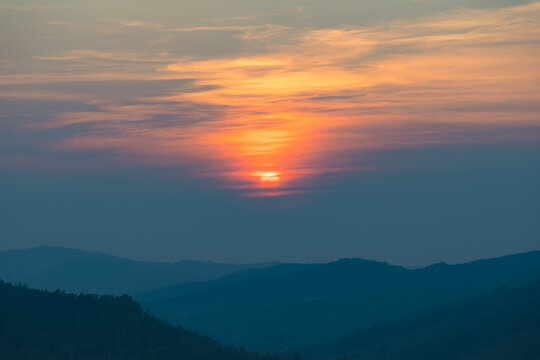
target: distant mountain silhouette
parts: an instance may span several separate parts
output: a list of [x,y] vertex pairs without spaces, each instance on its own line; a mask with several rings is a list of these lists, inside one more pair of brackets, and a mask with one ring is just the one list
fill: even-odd
[[59,359],[96,360],[147,360],[152,359],[169,360],[279,360],[278,356],[269,354],[262,356],[249,353],[242,349],[234,349],[220,344],[209,338],[165,323],[142,311],[141,306],[126,295],[120,297],[65,294],[59,291],[52,293],[8,284],[0,281],[0,358],[4,360],[27,359],[54,360]]
[[447,360],[455,359],[496,360],[500,359],[525,360],[540,359],[540,280],[518,288],[502,288],[488,292],[476,297],[470,298],[435,308],[422,310],[391,322],[373,325],[372,327],[358,330],[334,343],[303,349],[302,353],[311,359],[325,359],[345,356],[350,359],[359,360],[373,360],[377,359],[394,360]]
[[164,318],[192,329],[209,334],[219,340],[231,344],[245,344],[249,349],[264,350],[283,350],[327,341],[344,335],[359,327],[371,325],[375,322],[391,320],[408,312],[477,294],[502,286],[518,286],[540,278],[540,251],[456,265],[436,264],[425,268],[412,270],[379,262],[356,259],[345,259],[328,264],[280,265],[276,267],[244,272],[201,284],[186,284],[140,295],[140,301],[153,312]]
[[135,295],[136,300],[147,303],[154,302],[158,302],[177,297],[187,293],[221,287],[231,284],[252,280],[259,280],[281,276],[303,269],[307,266],[303,264],[293,263],[265,267],[263,272],[255,268],[246,270],[242,270],[216,279],[203,282],[198,281],[190,282],[186,282],[169,286],[162,288],[141,293]]
[[250,268],[262,268],[278,264],[276,263],[250,264],[239,265],[185,260],[173,263],[159,262],[145,262],[122,258],[102,253],[56,247],[37,247],[32,249],[22,250],[12,250],[0,252],[0,278],[10,282],[23,283],[33,288],[54,290],[59,289],[74,293],[123,294],[133,294],[187,281],[203,281],[208,280]]

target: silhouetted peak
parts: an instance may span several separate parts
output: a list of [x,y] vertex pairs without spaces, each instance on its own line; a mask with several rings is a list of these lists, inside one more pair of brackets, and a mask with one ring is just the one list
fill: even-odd
[[370,260],[359,258],[342,258],[338,260],[328,264],[340,267],[377,267],[381,268],[390,267],[398,267],[393,265],[392,265],[387,262],[383,261]]
[[[423,269],[435,270],[438,269],[445,269],[449,267],[450,265],[445,262],[441,261],[440,261],[424,268]],[[421,268],[420,270],[422,270]]]
[[432,265],[432,267],[444,267],[449,266],[446,262],[440,261],[442,262],[438,262]]
[[373,264],[390,265],[386,262],[372,260],[360,258],[341,258],[332,263],[345,264]]

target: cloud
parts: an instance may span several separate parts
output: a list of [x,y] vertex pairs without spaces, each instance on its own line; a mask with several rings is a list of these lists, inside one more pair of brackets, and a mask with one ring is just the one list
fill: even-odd
[[[146,165],[156,162],[170,164],[207,163],[208,169],[197,168],[197,175],[221,177],[228,186],[238,184],[259,194],[274,194],[308,185],[311,177],[336,169],[356,169],[344,154],[365,154],[375,151],[423,146],[427,144],[485,140],[481,132],[473,128],[539,127],[537,102],[540,97],[540,75],[536,59],[540,57],[539,32],[540,1],[525,5],[491,9],[460,9],[421,18],[396,20],[360,26],[318,27],[298,27],[279,24],[246,25],[242,18],[228,25],[212,24],[178,27],[155,21],[105,19],[122,40],[125,31],[139,30],[145,37],[138,47],[118,46],[101,38],[90,46],[33,56],[40,63],[35,73],[21,72],[0,77],[4,97],[73,99],[97,106],[100,111],[70,111],[62,109],[31,127],[35,132],[81,125],[80,132],[51,141],[49,146],[59,151],[84,153],[104,149],[116,155]],[[198,49],[201,34],[207,32],[225,33],[222,50],[207,53]],[[260,172],[280,173],[278,188],[269,190],[260,183]],[[196,50],[179,55],[182,47]],[[449,131],[450,125],[464,131]],[[47,87],[56,90],[47,94]]]
[[201,26],[191,27],[177,28],[169,29],[166,31],[179,32],[186,32],[207,31],[239,31],[243,32],[250,31],[256,29],[261,28],[261,26],[244,26],[239,25],[235,26]]
[[11,4],[0,4],[0,9],[2,10],[23,11],[39,11],[57,9],[65,8],[64,6],[54,5],[31,5]]
[[137,20],[128,20],[130,21],[125,21],[121,23],[123,26],[132,27],[137,27],[151,29],[160,29],[164,26],[162,24],[149,22]]
[[60,53],[55,55],[37,56],[35,58],[40,60],[69,61],[87,59],[95,59],[112,61],[133,62],[154,62],[161,63],[171,60],[166,57],[169,54],[155,54],[149,55],[142,53],[110,52],[106,52],[93,49],[75,49]]

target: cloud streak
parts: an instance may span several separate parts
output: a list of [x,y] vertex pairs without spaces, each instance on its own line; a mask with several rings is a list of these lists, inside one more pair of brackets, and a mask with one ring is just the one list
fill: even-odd
[[[0,77],[3,98],[67,99],[70,94],[57,85],[63,83],[137,81],[141,82],[180,81],[182,85],[155,89],[149,95],[140,84],[140,91],[102,95],[93,91],[79,93],[76,100],[98,107],[100,111],[61,111],[29,127],[27,131],[42,131],[85,123],[86,131],[50,141],[46,146],[60,152],[87,152],[105,150],[131,163],[149,166],[154,163],[187,166],[198,162],[195,175],[223,178],[223,187],[243,188],[248,196],[290,194],[315,190],[308,184],[319,174],[331,172],[363,171],[344,154],[360,157],[369,152],[423,146],[436,143],[486,141],[480,136],[476,139],[459,132],[448,132],[448,126],[479,134],[478,129],[521,127],[539,127],[537,103],[540,99],[540,71],[536,59],[540,58],[540,1],[525,5],[492,9],[458,9],[442,14],[359,26],[321,27],[296,27],[277,24],[245,25],[245,19],[236,19],[238,23],[172,27],[159,22],[138,20],[115,20],[114,31],[120,26],[126,31],[142,31],[144,42],[137,48],[116,49],[103,41],[94,43],[95,47],[83,47],[33,56],[36,73],[18,72]],[[187,33],[195,35],[209,31],[223,33],[242,44],[235,53],[181,55],[172,47],[174,34]],[[43,83],[54,92],[30,91],[14,86]],[[263,173],[280,174],[271,182],[260,180]]]

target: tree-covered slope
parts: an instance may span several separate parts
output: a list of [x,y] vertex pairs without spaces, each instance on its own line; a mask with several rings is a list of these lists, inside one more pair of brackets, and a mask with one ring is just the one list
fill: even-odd
[[189,328],[209,334],[220,341],[230,344],[241,344],[256,350],[283,350],[337,338],[362,326],[369,326],[375,322],[386,321],[427,306],[434,306],[503,286],[517,286],[540,278],[540,252],[526,253],[456,265],[438,264],[418,270],[411,270],[385,263],[358,259],[345,259],[327,264],[307,264],[278,271],[274,268],[253,271],[247,276],[237,276],[196,286],[192,284],[177,288],[167,293],[161,292],[152,301],[151,296],[141,299],[142,304],[158,315]]
[[277,360],[278,356],[270,355],[259,356],[245,351],[224,346],[207,337],[165,323],[142,311],[140,306],[127,295],[118,297],[106,296],[66,294],[60,291],[50,292],[29,289],[21,286],[14,286],[0,281],[0,358],[4,360],[27,359],[53,360],[57,359],[98,360],[142,359],[223,360]]
[[419,311],[392,322],[378,324],[370,327],[358,330],[332,344],[317,346],[302,350],[308,357],[316,359],[334,358],[344,356],[357,360],[429,360],[433,359],[446,360],[500,360],[504,359],[521,360],[531,360],[540,359],[540,280],[516,289],[504,288],[490,291],[481,295],[438,307]]

